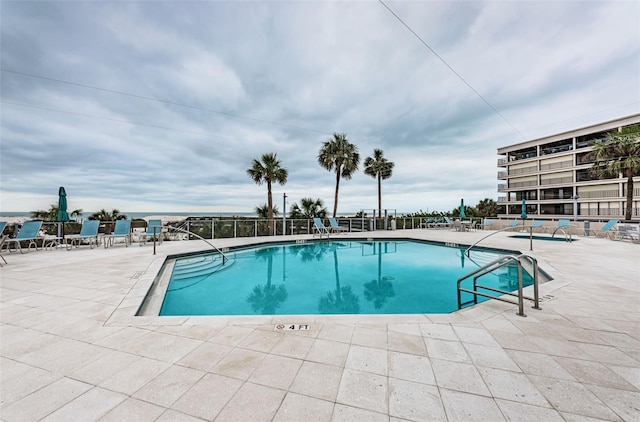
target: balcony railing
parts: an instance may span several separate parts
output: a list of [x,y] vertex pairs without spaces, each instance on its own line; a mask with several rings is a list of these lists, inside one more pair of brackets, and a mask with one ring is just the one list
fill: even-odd
[[605,198],[614,198],[619,197],[619,193],[617,189],[611,189],[609,190],[605,190],[586,192],[580,192],[578,196],[582,199]]
[[546,185],[565,184],[569,184],[573,183],[573,177],[562,177],[558,178],[553,178],[542,180],[541,179],[540,185]]
[[550,170],[573,167],[573,162],[569,160],[570,161],[556,162],[558,163],[542,164],[540,165],[540,169],[541,171]]
[[526,181],[524,182],[513,182],[508,185],[512,188],[530,187],[533,186],[538,186],[537,181]]
[[537,172],[537,166],[530,166],[530,167],[514,169],[509,169],[508,175],[509,174],[510,176],[517,175],[528,174]]

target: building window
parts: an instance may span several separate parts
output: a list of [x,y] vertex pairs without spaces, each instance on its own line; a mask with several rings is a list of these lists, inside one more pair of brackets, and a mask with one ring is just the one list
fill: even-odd
[[573,195],[573,188],[555,188],[553,189],[545,189],[541,190],[540,195],[540,200],[548,200],[567,199],[571,199]]
[[583,148],[588,147],[593,145],[597,142],[605,140],[607,136],[608,131],[602,131],[604,132],[599,132],[585,135],[576,137],[576,148]]

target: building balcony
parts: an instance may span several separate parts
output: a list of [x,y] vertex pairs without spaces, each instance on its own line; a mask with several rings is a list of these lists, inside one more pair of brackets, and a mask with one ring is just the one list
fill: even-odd
[[573,177],[559,177],[557,178],[552,178],[544,180],[541,180],[540,185],[543,186],[552,185],[573,184]]
[[572,160],[569,160],[561,162],[546,164],[541,164],[540,166],[540,170],[543,171],[559,169],[569,168],[573,167],[573,162]]
[[509,188],[525,188],[534,187],[538,186],[538,185],[537,181],[526,181],[524,182],[513,182],[509,184]]
[[528,167],[515,169],[509,169],[508,171],[508,175],[511,176],[519,176],[519,175],[535,173],[539,170],[538,169],[536,165]]

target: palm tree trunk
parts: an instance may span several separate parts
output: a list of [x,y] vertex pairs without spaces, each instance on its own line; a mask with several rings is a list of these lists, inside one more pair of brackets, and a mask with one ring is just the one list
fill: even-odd
[[340,170],[341,165],[336,168],[336,186],[334,198],[334,202],[333,217],[335,218],[337,214],[338,199],[339,187],[341,168]]
[[270,235],[274,235],[273,215],[272,198],[272,188],[271,181],[269,180],[267,181],[268,193],[268,215],[270,231]]
[[382,217],[381,210],[382,210],[381,203],[381,176],[379,173],[377,178],[378,180],[378,205],[379,217]]
[[627,186],[626,199],[625,216],[625,220],[630,222],[632,217],[633,193],[633,169],[629,167],[626,169],[627,177]]

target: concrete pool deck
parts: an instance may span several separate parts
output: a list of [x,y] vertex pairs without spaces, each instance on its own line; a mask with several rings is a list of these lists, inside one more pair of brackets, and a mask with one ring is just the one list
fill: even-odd
[[[26,254],[3,254],[9,263],[0,270],[0,418],[4,421],[278,421],[526,421],[640,420],[640,245],[581,236],[573,243],[534,241],[532,253],[527,239],[510,238],[511,233],[497,233],[480,245],[529,252],[555,280],[541,286],[542,311],[525,306],[526,318],[515,315],[518,307],[493,300],[452,314],[402,315],[210,317],[137,317],[133,316],[166,255],[205,248],[201,241],[164,242],[154,257],[151,246],[117,246],[107,249],[43,250]],[[407,237],[470,245],[488,233],[420,229],[364,233],[366,237]],[[218,248],[262,241],[266,238],[216,239]],[[310,325],[307,331],[273,331],[276,323]],[[308,236],[286,236],[286,240],[312,238]],[[363,237],[355,233],[339,237]]]

